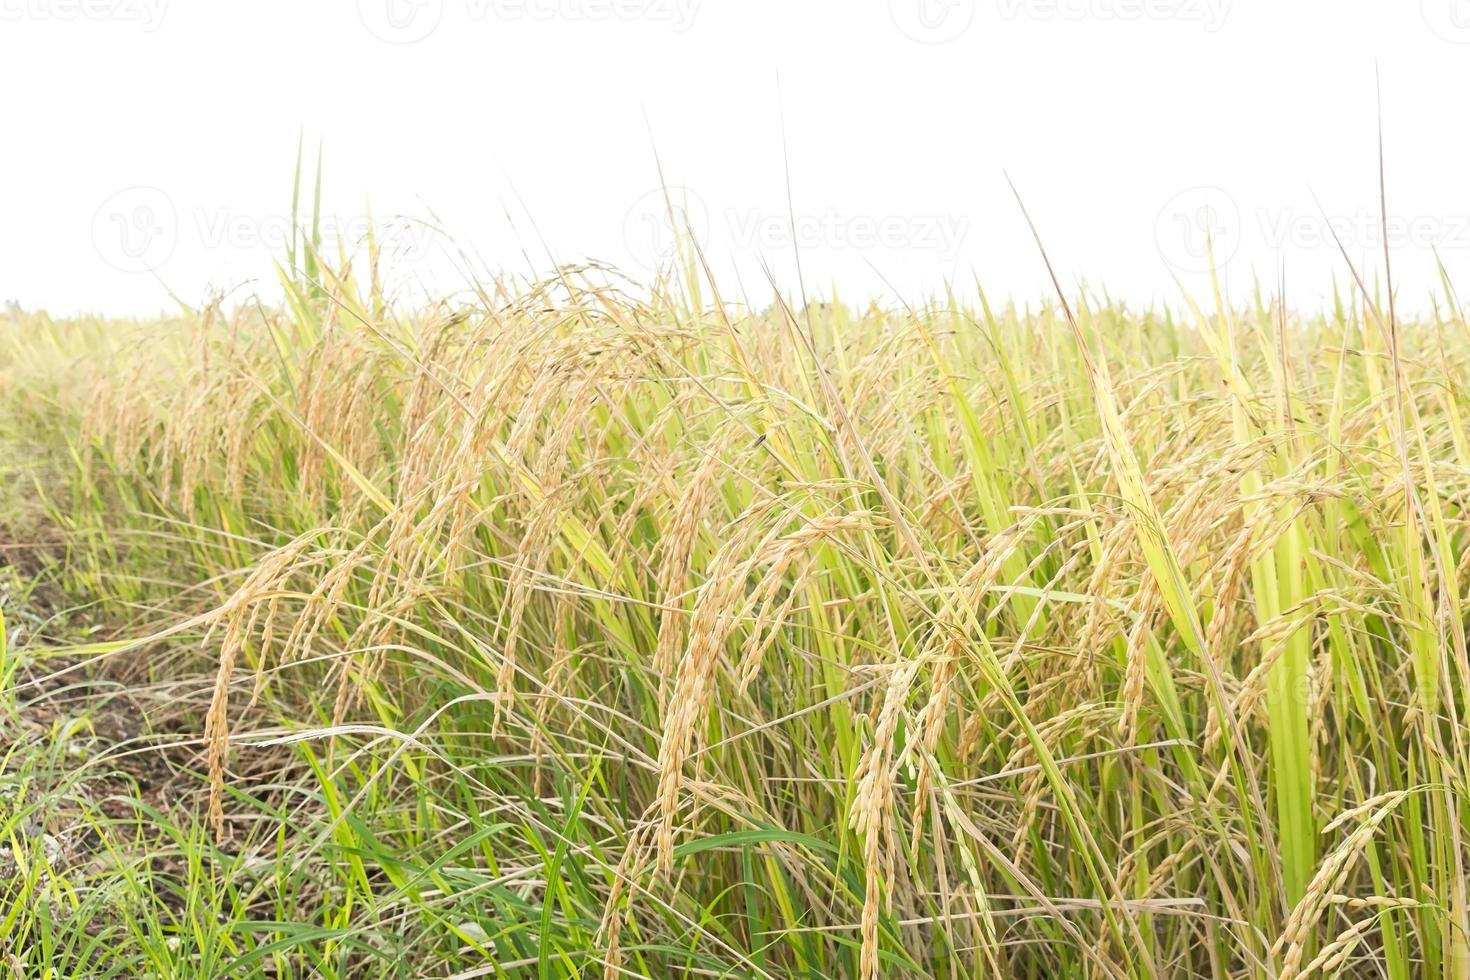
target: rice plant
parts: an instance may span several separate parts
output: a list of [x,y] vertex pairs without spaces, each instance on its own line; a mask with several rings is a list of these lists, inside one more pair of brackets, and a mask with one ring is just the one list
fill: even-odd
[[1362,280],[1321,315],[1262,290],[1240,309],[1213,295],[1186,298],[1187,318],[1070,291],[1028,307],[950,296],[912,307],[730,303],[690,250],[680,278],[639,299],[598,268],[568,268],[544,283],[478,285],[473,299],[406,311],[385,300],[375,273],[321,257],[304,235],[283,270],[280,306],[211,304],[158,322],[61,321],[13,310],[0,319],[0,400],[11,641],[1,645],[0,959],[17,977],[1183,977],[1462,977],[1468,974],[1465,595],[1470,527],[1470,443],[1464,424],[1470,329],[1448,282],[1433,315],[1407,323]]

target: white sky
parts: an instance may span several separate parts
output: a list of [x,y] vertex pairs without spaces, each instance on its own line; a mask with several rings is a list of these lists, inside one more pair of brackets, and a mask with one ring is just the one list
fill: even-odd
[[[1062,275],[1137,302],[1177,302],[1171,266],[1191,289],[1200,286],[1200,208],[1208,203],[1233,292],[1244,295],[1254,270],[1272,289],[1282,260],[1295,304],[1314,307],[1346,273],[1311,195],[1336,221],[1351,254],[1379,266],[1373,70],[1381,66],[1396,274],[1406,307],[1423,307],[1437,245],[1457,283],[1470,292],[1470,135],[1461,106],[1470,86],[1470,0],[332,0],[0,0],[0,298],[58,312],[153,313],[168,305],[166,287],[192,303],[214,286],[273,293],[270,262],[287,227],[297,132],[325,149],[325,203],[350,241],[360,235],[367,201],[376,217],[433,215],[490,269],[546,271],[550,262],[596,257],[646,279],[666,238],[653,145],[670,184],[689,188],[690,212],[729,295],[768,301],[763,261],[786,289],[795,289],[780,118],[784,104],[797,235],[809,290],[922,298],[950,282],[1028,301],[1045,296],[1044,274],[1002,172],[1015,179]],[[400,232],[400,274],[447,293],[462,284],[440,236],[412,227]]]

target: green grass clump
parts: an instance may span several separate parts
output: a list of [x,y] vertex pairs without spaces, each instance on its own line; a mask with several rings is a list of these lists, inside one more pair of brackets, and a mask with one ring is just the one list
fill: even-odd
[[1455,309],[1407,324],[1363,298],[1308,318],[1263,295],[1246,309],[1192,306],[1187,321],[1079,296],[1031,310],[948,301],[898,312],[833,304],[764,312],[698,296],[704,280],[635,301],[586,270],[409,313],[313,258],[309,287],[288,273],[283,306],[189,311],[168,322],[56,321],[12,311],[0,324],[1,524],[47,545],[13,561],[54,611],[1,649],[0,960],[20,977],[389,976],[1463,977],[1467,971],[1465,582],[1470,446],[1464,425],[1470,330]]

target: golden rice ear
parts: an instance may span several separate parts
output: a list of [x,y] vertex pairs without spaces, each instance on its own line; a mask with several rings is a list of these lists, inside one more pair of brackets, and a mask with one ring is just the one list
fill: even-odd
[[[1302,897],[1293,908],[1284,928],[1271,950],[1272,958],[1281,957],[1281,977],[1289,980],[1318,967],[1315,960],[1304,968],[1302,963],[1322,912],[1334,903],[1334,896],[1369,846],[1380,825],[1412,794],[1408,791],[1396,791],[1380,795],[1342,813],[1327,826],[1332,830],[1358,819],[1359,825],[1323,858]],[[1327,949],[1340,948],[1356,936],[1350,928],[1319,955],[1331,960],[1338,956],[1336,952],[1329,954]]]
[[677,677],[664,714],[665,719],[658,752],[659,776],[658,788],[659,824],[655,840],[660,872],[667,877],[673,870],[674,827],[684,781],[686,761],[695,749],[707,710],[715,695],[720,656],[737,623],[736,614],[746,598],[746,583],[755,560],[749,555],[761,538],[770,536],[760,518],[771,507],[764,504],[748,515],[713,559],[706,584],[697,599],[691,619],[689,644],[677,668]]
[[896,869],[893,812],[898,761],[894,743],[901,718],[905,716],[910,688],[921,663],[912,659],[886,668],[887,678],[874,723],[871,742],[854,775],[856,784],[849,816],[850,826],[862,837],[865,886],[860,932],[861,944],[860,975],[865,978],[879,977],[878,940],[879,914],[886,896],[891,897]]
[[662,543],[657,585],[660,603],[659,626],[653,663],[662,696],[667,678],[672,678],[678,649],[685,640],[689,615],[683,607],[685,590],[694,566],[694,547],[723,466],[718,446],[703,447],[698,467],[673,501],[674,512]]
[[297,563],[315,534],[307,534],[264,557],[232,596],[215,611],[204,618],[207,627],[206,644],[217,632],[220,637],[214,683],[204,725],[209,789],[208,815],[217,838],[225,835],[223,800],[224,788],[229,756],[229,698],[237,660],[256,631],[263,607],[267,612],[262,628],[265,638],[258,652],[255,687],[258,692],[266,662],[277,606],[284,583],[297,571]]

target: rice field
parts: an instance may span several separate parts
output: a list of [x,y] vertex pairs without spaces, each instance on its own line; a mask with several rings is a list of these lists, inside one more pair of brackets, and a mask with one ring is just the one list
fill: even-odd
[[59,320],[14,309],[0,316],[0,610],[0,968],[17,977],[578,977],[1457,978],[1469,975],[1466,598],[1470,527],[1470,330],[1448,281],[1431,315],[1400,317],[1388,289],[1353,278],[1330,309],[1306,313],[1264,288],[1242,307],[1206,292],[1174,311],[1133,309],[1075,289],[1029,305],[991,302],[975,291],[892,308],[778,296],[767,308],[723,297],[694,252],[647,296],[598,268],[569,268],[542,284],[487,283],[454,300],[407,311],[384,297],[373,262],[283,266],[281,305],[213,303],[155,321]]

